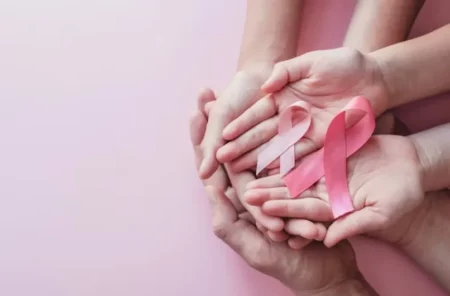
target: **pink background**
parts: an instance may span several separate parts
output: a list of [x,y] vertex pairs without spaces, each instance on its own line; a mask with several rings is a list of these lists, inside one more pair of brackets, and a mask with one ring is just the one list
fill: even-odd
[[[286,289],[275,281],[253,271],[223,244],[211,234],[209,211],[203,189],[196,175],[187,132],[188,117],[195,104],[195,93],[200,86],[206,85],[221,90],[233,74],[244,20],[245,1],[73,0],[16,0],[2,2],[0,9],[0,265],[0,295],[86,296],[109,295],[163,295],[240,296],[289,295]],[[413,264],[388,248],[363,239],[355,239],[361,267],[381,295],[443,295]],[[306,6],[301,38],[302,51],[339,46],[355,1],[309,1]],[[449,2],[429,1],[414,30],[423,33],[448,22]],[[412,119],[416,130],[424,127],[405,109],[399,113],[403,118]],[[445,110],[435,98],[428,106],[430,113]],[[445,119],[434,114],[424,123],[429,126]]]

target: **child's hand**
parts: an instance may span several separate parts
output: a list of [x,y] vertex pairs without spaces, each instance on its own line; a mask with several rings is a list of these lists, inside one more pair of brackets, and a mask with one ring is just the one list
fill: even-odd
[[[347,48],[337,49],[311,52],[296,58],[277,64],[274,68],[271,76],[261,88],[265,91],[272,94],[261,99],[229,124],[222,133],[226,140],[233,140],[220,149],[217,154],[218,160],[222,162],[232,162],[232,168],[236,171],[244,170],[255,166],[260,146],[276,135],[278,121],[275,116],[265,121],[265,119],[283,111],[292,103],[299,100],[307,102],[311,105],[312,124],[305,137],[295,145],[296,159],[322,147],[325,134],[331,120],[353,97],[361,95],[369,99],[376,115],[380,115],[386,109],[387,93],[377,62],[355,50]],[[267,168],[278,166],[278,160]]]
[[222,135],[224,129],[226,125],[239,116],[259,99],[263,96],[261,86],[267,76],[245,73],[247,72],[238,72],[235,76],[230,84],[218,99],[209,112],[209,117],[204,138],[201,144],[203,160],[200,165],[199,174],[202,179],[207,179],[216,171],[219,165],[216,156],[217,151],[225,142]]
[[[333,222],[327,232],[324,242],[327,246],[332,246],[340,241],[356,235],[371,232],[380,231],[394,224],[402,217],[417,207],[423,199],[423,189],[421,177],[421,166],[414,146],[409,138],[397,136],[383,135],[372,137],[363,148],[349,158],[348,167],[348,180],[349,190],[353,200],[355,211]],[[254,181],[248,184],[248,190],[243,198],[251,205],[262,205],[264,213],[274,216],[307,219],[313,221],[333,221],[333,216],[328,201],[328,196],[323,177],[316,185],[301,194],[299,199],[286,200],[291,197],[279,174]],[[286,227],[290,226],[288,221]]]

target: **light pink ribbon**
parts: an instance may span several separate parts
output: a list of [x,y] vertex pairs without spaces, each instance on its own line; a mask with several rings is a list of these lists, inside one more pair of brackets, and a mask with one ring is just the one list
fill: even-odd
[[[368,140],[373,133],[375,126],[375,117],[369,101],[363,97],[359,96],[352,99],[341,112],[335,116],[328,127],[324,142],[323,148],[303,158],[298,166],[294,170],[284,177],[285,183],[289,190],[291,196],[296,197],[317,182],[321,177],[325,176],[325,182],[329,197],[329,201],[335,218],[339,217],[353,211],[354,209],[347,182],[347,172],[346,159],[362,147]],[[304,134],[300,137],[283,140],[290,143],[296,143]],[[280,150],[276,151],[269,151],[271,155],[280,155],[284,152]],[[269,153],[265,150],[280,147],[273,143],[262,152]],[[280,125],[286,126],[282,121],[288,118],[280,115]],[[291,135],[290,130],[284,133]],[[309,110],[308,106],[303,109]]]
[[[295,165],[295,156],[294,145],[298,140],[302,138],[309,128],[311,123],[311,117],[309,111],[311,106],[306,102],[299,101],[292,104],[280,114],[278,129],[278,135],[276,135],[258,155],[256,173],[258,174],[271,163],[279,157],[280,157],[280,171],[283,176],[290,171]],[[300,115],[303,117],[296,118],[298,122],[293,126],[294,115]]]

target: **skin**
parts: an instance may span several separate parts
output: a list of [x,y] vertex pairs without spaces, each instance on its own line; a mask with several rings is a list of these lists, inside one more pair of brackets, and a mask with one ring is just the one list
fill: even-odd
[[[420,162],[413,144],[411,140],[405,137],[389,135],[373,136],[363,147],[348,159],[347,175],[349,192],[352,199],[355,211],[335,220],[332,214],[324,178],[294,199],[290,195],[281,176],[277,175],[259,179],[248,184],[245,198],[248,203],[261,206],[264,212],[269,215],[282,217],[307,219],[313,221],[332,222],[328,229],[324,242],[326,246],[330,247],[342,240],[361,234],[384,230],[395,224],[405,215],[416,209],[423,201],[424,196],[422,183]],[[292,221],[287,221],[286,226],[288,232]]]
[[[263,86],[264,91],[275,93],[259,101],[227,126],[235,140],[230,142],[219,150],[218,155],[220,161],[233,161],[232,166],[237,172],[255,166],[259,147],[276,134],[277,119],[273,115],[283,111],[286,106],[293,101],[292,97],[311,103],[313,107],[312,114],[317,123],[306,135],[305,139],[295,146],[297,159],[298,158],[322,146],[325,130],[330,120],[352,96],[363,95],[370,99],[375,112],[378,116],[385,111],[419,99],[441,93],[450,90],[450,77],[447,73],[450,68],[450,24],[427,35],[386,47],[369,54],[363,54],[355,50],[344,48],[322,51],[311,52],[296,58],[276,64],[269,78]],[[258,117],[254,114],[265,114]]]
[[374,51],[394,44],[406,40],[413,24],[425,1],[426,0],[379,0],[375,1],[367,0],[359,0],[357,4],[344,41],[343,46],[353,48],[365,53],[369,53]]
[[[251,216],[239,202],[236,191],[230,187],[229,179],[233,179],[234,172],[220,168],[212,177],[204,181],[212,208],[212,223],[215,234],[226,243],[254,268],[279,280],[293,291],[294,295],[313,295],[317,296],[338,295],[377,295],[364,279],[357,269],[354,259],[354,254],[347,242],[341,243],[329,250],[319,243],[310,244],[299,251],[294,251],[282,242],[277,243],[272,241],[260,231],[258,231]],[[450,194],[448,190],[429,193],[419,206],[414,210],[406,214],[394,224],[383,230],[367,233],[371,236],[395,245],[414,260],[441,284],[443,288],[450,292],[450,276],[447,271],[450,266],[450,237],[449,228]],[[206,123],[206,116],[199,110],[191,122],[191,136],[197,159],[197,165],[201,160],[201,150],[199,146]],[[439,165],[433,168],[427,167],[430,172],[439,172]],[[422,138],[432,142],[431,137]],[[199,122],[194,118],[203,118]]]
[[[226,170],[221,165],[216,172],[209,178],[203,181],[208,195],[212,210],[212,226],[215,234],[234,250],[255,269],[277,279],[290,288],[295,295],[336,295],[342,293],[349,295],[377,295],[364,279],[357,268],[354,252],[348,242],[343,242],[330,249],[317,242],[304,247],[309,242],[305,240],[292,243],[280,242],[274,242],[254,226],[254,221],[244,207],[240,204],[238,196],[241,191],[239,186],[244,184],[237,184],[236,190],[231,187],[230,180],[235,179],[237,174]],[[199,104],[199,108],[192,117],[190,125],[192,142],[196,157],[197,168],[202,159],[201,143],[206,126],[207,119],[202,104]],[[293,249],[303,249],[298,251]]]
[[264,95],[260,89],[262,84],[269,75],[274,64],[280,61],[294,57],[296,52],[301,15],[302,1],[298,0],[287,0],[283,1],[271,0],[263,1],[247,0],[247,14],[238,66],[238,71],[218,100],[218,104],[211,111],[205,135],[201,145],[204,156],[199,171],[200,178],[208,178],[215,172],[219,164],[216,158],[216,152],[224,143],[222,132],[226,125],[234,119]]

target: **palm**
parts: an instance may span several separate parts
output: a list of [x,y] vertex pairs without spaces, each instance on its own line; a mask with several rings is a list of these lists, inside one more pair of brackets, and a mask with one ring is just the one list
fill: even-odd
[[[297,100],[308,102],[311,106],[312,125],[305,137],[314,142],[319,148],[323,141],[328,125],[336,114],[342,110],[353,97],[361,95],[366,97],[373,103],[383,101],[386,95],[383,87],[379,86],[377,67],[371,60],[364,59],[361,53],[357,51],[345,48],[331,51],[319,51],[309,53],[310,65],[305,76],[307,77],[291,83],[278,92],[273,94],[279,113],[283,111],[291,104]],[[377,112],[378,106],[373,106]]]
[[[411,141],[404,137],[390,135],[374,136],[354,155],[348,161],[348,184],[350,193],[352,197],[355,210],[369,209],[372,215],[374,227],[377,231],[382,230],[394,224],[397,220],[417,207],[423,199],[423,190],[419,173],[417,156]],[[324,177],[312,189],[314,195],[328,202],[328,195],[326,191]]]
[[349,170],[351,174],[349,178],[349,187],[354,198],[354,204],[356,209],[361,209],[364,207],[371,207],[376,214],[381,216],[382,221],[389,221],[389,226],[396,222],[398,218],[411,211],[419,205],[423,199],[423,189],[421,183],[421,179],[418,167],[419,162],[414,147],[408,138],[397,136],[385,136],[373,136],[366,145],[353,157],[349,163]]

